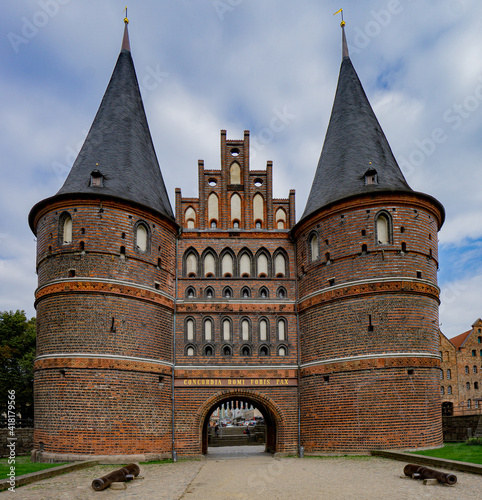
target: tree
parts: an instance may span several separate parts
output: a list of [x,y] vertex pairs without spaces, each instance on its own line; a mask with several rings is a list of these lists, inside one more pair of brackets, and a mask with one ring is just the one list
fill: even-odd
[[0,312],[0,413],[6,413],[8,390],[15,390],[15,401],[16,413],[21,415],[21,418],[33,418],[33,366],[36,350],[36,318],[27,319],[24,311],[17,310],[16,312]]

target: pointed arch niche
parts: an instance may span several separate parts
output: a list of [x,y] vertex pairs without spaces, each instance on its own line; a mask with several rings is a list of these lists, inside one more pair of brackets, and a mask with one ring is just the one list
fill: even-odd
[[208,217],[209,227],[215,228],[218,227],[219,213],[219,201],[218,197],[215,193],[211,193],[208,198]]
[[188,229],[195,228],[196,224],[196,213],[194,209],[191,206],[186,209],[185,214],[185,224]]
[[276,223],[277,229],[284,229],[286,228],[286,224],[287,218],[286,213],[283,208],[279,208],[276,212]]
[[262,228],[264,224],[264,200],[261,194],[257,193],[253,198],[253,219],[255,222],[256,228]]
[[240,166],[238,162],[235,162],[231,165],[230,170],[230,184],[240,185],[241,183],[241,170]]
[[239,226],[241,219],[241,212],[242,214],[241,205],[241,198],[238,193],[234,193],[231,198],[231,223],[232,227],[239,227]]

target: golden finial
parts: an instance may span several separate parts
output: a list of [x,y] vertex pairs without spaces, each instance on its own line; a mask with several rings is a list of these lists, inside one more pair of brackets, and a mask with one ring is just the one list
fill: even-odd
[[129,22],[127,15],[127,5],[124,10],[125,14],[125,16],[124,20],[125,24],[128,24]]
[[340,24],[341,27],[344,27],[346,23],[345,22],[343,19],[343,10],[342,8],[340,9],[335,13],[333,14],[336,15],[340,13],[341,13],[342,20]]

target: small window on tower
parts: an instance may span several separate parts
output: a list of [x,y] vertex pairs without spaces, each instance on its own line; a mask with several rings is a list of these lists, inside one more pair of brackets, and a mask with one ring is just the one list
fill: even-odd
[[372,169],[367,170],[364,176],[365,181],[365,185],[374,185],[378,184],[378,177],[377,172],[376,170],[371,168]]
[[91,172],[90,177],[90,187],[103,187],[103,179],[104,177],[102,173],[97,169],[96,169]]

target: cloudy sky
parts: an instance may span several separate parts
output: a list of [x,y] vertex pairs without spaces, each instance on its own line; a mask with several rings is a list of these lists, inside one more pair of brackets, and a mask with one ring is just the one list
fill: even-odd
[[[227,129],[228,139],[241,139],[245,129],[251,130],[252,169],[264,169],[268,159],[274,162],[274,197],[287,197],[290,188],[296,189],[298,217],[303,212],[323,142],[336,87],[341,57],[340,15],[332,15],[343,6],[351,58],[410,187],[436,197],[445,206],[447,217],[439,236],[440,256],[439,285],[442,291],[441,329],[449,338],[467,330],[482,312],[482,2],[475,0],[280,0],[182,0],[158,2],[138,0],[130,3],[128,11],[131,48],[154,143],[172,203],[175,187],[181,187],[184,196],[197,196],[197,159],[204,159],[207,168],[219,168],[219,130]],[[22,309],[31,317],[37,278],[35,272],[35,239],[27,224],[28,211],[37,202],[58,192],[81,146],[97,110],[118,56],[122,37],[124,0],[24,0],[2,3],[0,57],[0,153],[0,311]]]

